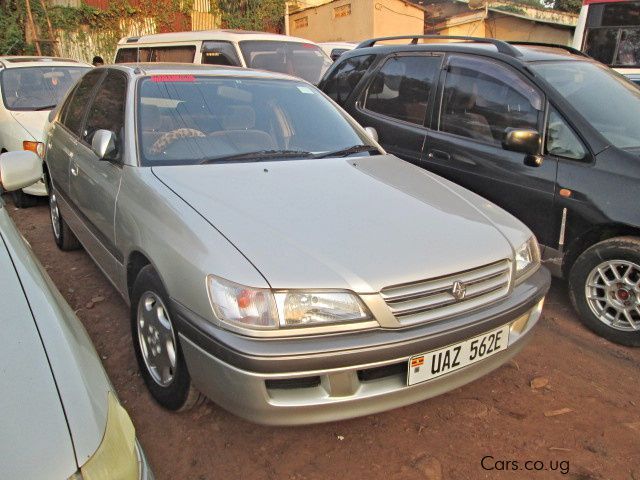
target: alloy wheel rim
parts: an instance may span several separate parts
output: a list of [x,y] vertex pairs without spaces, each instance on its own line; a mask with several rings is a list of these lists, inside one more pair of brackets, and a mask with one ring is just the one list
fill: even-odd
[[49,201],[51,221],[54,234],[55,237],[58,238],[60,237],[60,218],[56,195],[52,192],[49,197]]
[[167,309],[160,297],[153,292],[148,291],[141,296],[137,311],[137,331],[140,350],[147,370],[154,382],[163,387],[167,387],[173,382],[176,371],[177,360],[175,335]]
[[640,264],[623,260],[611,260],[600,263],[587,276],[585,287],[585,294],[587,302],[591,310],[598,319],[606,325],[617,330],[628,332],[640,331]]

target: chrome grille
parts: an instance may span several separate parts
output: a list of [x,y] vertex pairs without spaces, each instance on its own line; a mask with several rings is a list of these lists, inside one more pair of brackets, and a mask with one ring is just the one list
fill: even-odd
[[[511,266],[510,261],[504,260],[478,268],[443,277],[387,287],[381,291],[381,295],[399,322],[406,325],[433,321],[466,312],[493,302],[508,294],[511,274]],[[452,292],[455,282],[461,282],[466,290],[465,297],[459,300],[455,298]]]

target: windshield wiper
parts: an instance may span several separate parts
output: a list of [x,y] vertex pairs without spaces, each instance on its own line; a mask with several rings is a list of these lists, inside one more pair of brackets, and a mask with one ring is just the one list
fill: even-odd
[[314,158],[343,157],[345,157],[355,153],[366,152],[375,152],[379,154],[380,152],[377,147],[370,145],[359,144],[361,145],[354,145],[350,147],[334,151],[318,154],[313,157]]
[[245,160],[250,160],[257,161],[265,159],[290,158],[305,158],[313,156],[311,152],[299,150],[262,150],[258,151],[239,153],[234,155],[214,157],[206,159],[199,163],[203,164],[221,162],[221,163]]
[[58,105],[54,104],[52,105],[47,105],[35,108],[34,111],[52,110],[53,109]]

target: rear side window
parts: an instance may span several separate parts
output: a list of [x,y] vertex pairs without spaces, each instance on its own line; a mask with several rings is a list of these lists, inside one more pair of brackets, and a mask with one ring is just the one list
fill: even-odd
[[85,75],[76,88],[68,103],[63,110],[60,119],[61,123],[73,133],[77,136],[83,121],[87,106],[90,100],[96,85],[103,74],[105,70],[95,70],[90,72]]
[[115,63],[136,63],[138,60],[137,55],[138,47],[133,48],[122,48],[118,50],[115,59]]
[[375,57],[374,55],[365,55],[361,56],[352,57],[342,62],[332,71],[324,82],[323,89],[326,94],[339,104],[343,105],[364,74],[369,68]]
[[117,143],[120,144],[123,133],[125,110],[125,103],[127,82],[125,76],[118,72],[110,71],[100,86],[96,94],[94,102],[90,107],[83,133],[82,140],[90,144],[96,131],[102,129],[111,131],[116,134]]
[[192,45],[184,46],[156,47],[126,48],[118,50],[115,61],[115,63],[157,62],[189,63],[193,63],[195,56],[196,47]]
[[201,63],[205,64],[231,66],[240,66],[240,61],[237,55],[234,47],[230,42],[216,41],[205,41],[202,46],[202,58]]
[[368,88],[364,107],[371,111],[411,123],[423,125],[428,108],[428,103],[435,79],[441,65],[442,56],[402,56],[389,58],[376,74]]
[[470,138],[494,145],[501,146],[507,128],[530,129],[539,130],[543,101],[542,95],[519,73],[499,63],[487,60],[468,57],[451,57],[444,87],[439,130]]

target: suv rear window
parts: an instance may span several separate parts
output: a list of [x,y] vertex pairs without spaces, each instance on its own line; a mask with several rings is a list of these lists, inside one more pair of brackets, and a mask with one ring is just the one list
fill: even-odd
[[423,125],[428,108],[428,102],[433,85],[442,61],[442,56],[402,56],[389,58],[376,74],[368,88],[365,103],[365,109],[418,125]]
[[184,46],[158,47],[124,48],[119,50],[116,56],[115,63],[155,62],[194,63],[196,47],[192,45],[186,45]]
[[363,55],[349,58],[343,61],[335,68],[323,82],[322,88],[325,93],[340,105],[343,105],[364,74],[368,69],[376,55]]

